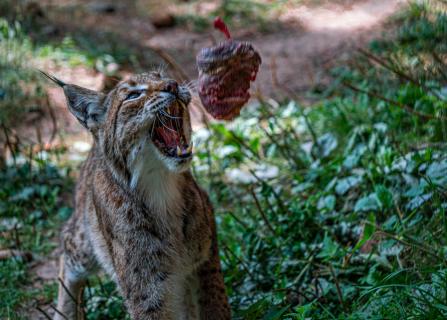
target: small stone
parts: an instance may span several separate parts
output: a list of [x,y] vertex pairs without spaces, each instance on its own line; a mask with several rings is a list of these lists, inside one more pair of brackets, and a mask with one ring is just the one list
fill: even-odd
[[151,17],[151,22],[155,28],[166,28],[173,27],[175,24],[175,18],[172,14],[168,13],[157,13],[157,14]]
[[89,151],[91,148],[91,144],[86,142],[80,141],[75,141],[73,144],[73,149],[77,151],[78,152],[84,153]]
[[94,2],[90,4],[89,3],[88,8],[91,12],[103,14],[111,14],[116,12],[117,10],[115,5],[111,3],[101,2]]

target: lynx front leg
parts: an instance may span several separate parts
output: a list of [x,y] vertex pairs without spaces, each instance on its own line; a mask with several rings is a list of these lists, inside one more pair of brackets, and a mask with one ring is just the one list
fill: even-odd
[[82,221],[75,213],[65,226],[62,234],[63,248],[63,253],[60,259],[59,280],[58,299],[56,308],[58,312],[55,313],[54,320],[84,320],[82,298],[83,290],[88,274],[95,270],[97,266],[90,243],[87,239],[85,231],[80,221]]
[[160,277],[165,277],[164,274],[155,274],[147,277],[143,276],[138,280],[133,281],[133,280],[123,277],[119,277],[120,288],[123,293],[128,311],[133,320],[173,320],[178,319],[173,314],[167,304],[170,300],[167,296],[165,288],[166,284],[159,283],[162,281],[165,282],[168,280],[160,280]]
[[231,320],[231,312],[226,293],[222,274],[220,266],[220,260],[218,254],[217,239],[214,235],[211,251],[210,259],[202,265],[198,271],[200,291],[200,297],[199,297],[201,320]]
[[83,290],[85,283],[85,278],[75,271],[74,266],[70,263],[70,259],[64,254],[60,259],[59,283],[57,307],[58,312],[55,313],[54,320],[84,320],[84,315],[82,305],[82,300]]
[[[115,274],[115,278],[123,296],[129,313],[133,320],[174,320],[181,319],[181,291],[179,287],[180,281],[174,272],[175,268],[175,264],[169,254],[169,240],[160,240],[154,237],[148,232],[143,232],[126,232],[119,241],[114,242],[112,246]],[[126,247],[122,247],[120,243],[127,243]]]

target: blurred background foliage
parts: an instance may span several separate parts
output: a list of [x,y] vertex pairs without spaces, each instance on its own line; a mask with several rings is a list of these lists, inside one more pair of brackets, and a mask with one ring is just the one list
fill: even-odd
[[[216,208],[223,270],[235,319],[445,319],[447,315],[447,218],[447,104],[447,8],[444,1],[414,1],[390,21],[388,27],[396,29],[391,37],[373,41],[367,48],[354,52],[348,61],[331,69],[329,84],[299,94],[280,84],[276,88],[285,98],[274,98],[257,95],[255,102],[243,110],[241,117],[230,123],[211,123],[196,130],[194,137],[196,149],[193,172],[209,193]],[[67,161],[66,154],[72,145],[46,145],[38,132],[35,139],[22,139],[19,134],[24,125],[52,115],[45,82],[34,70],[47,61],[65,68],[85,67],[110,77],[116,76],[117,66],[134,73],[162,61],[156,51],[141,52],[133,43],[117,43],[115,34],[103,33],[100,39],[82,29],[61,34],[44,23],[40,7],[20,6],[0,0],[0,88],[1,161],[0,184],[0,319],[35,319],[52,313],[58,280],[50,277],[44,283],[35,275],[44,260],[55,259],[60,226],[72,213],[71,193],[79,162]],[[193,11],[196,1],[179,3],[174,17],[163,17],[159,23],[177,23],[192,29],[206,31],[210,16],[221,15],[234,27],[253,26],[262,32],[282,9],[282,2],[223,0],[202,14]],[[104,274],[91,279],[85,292],[87,319],[122,319],[126,317],[122,302],[112,282]],[[135,9],[149,15],[158,10],[152,0],[135,1]],[[105,7],[94,10],[113,10]]]

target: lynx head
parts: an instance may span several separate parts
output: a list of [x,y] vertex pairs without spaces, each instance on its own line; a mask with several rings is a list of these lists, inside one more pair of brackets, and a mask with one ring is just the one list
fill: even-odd
[[191,128],[188,108],[191,98],[188,88],[182,85],[158,72],[152,72],[135,76],[125,81],[118,83],[115,88],[106,94],[86,89],[75,85],[65,84],[56,78],[46,75],[64,89],[69,109],[79,122],[91,132],[95,140],[95,144],[100,148],[114,169],[119,171],[120,175],[127,179],[133,179],[134,170],[154,170],[163,168],[171,172],[182,172],[188,168],[192,157]]

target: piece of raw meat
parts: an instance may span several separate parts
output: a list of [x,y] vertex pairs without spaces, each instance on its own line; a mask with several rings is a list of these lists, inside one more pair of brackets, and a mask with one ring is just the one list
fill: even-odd
[[219,119],[230,120],[239,115],[241,109],[249,99],[250,95],[248,91],[250,87],[250,82],[255,80],[261,62],[261,58],[259,54],[250,43],[233,40],[226,26],[220,18],[216,18],[214,22],[214,27],[222,31],[226,35],[227,40],[215,46],[202,49],[197,56],[196,59],[199,72],[198,87],[199,96],[205,108],[214,118]]

